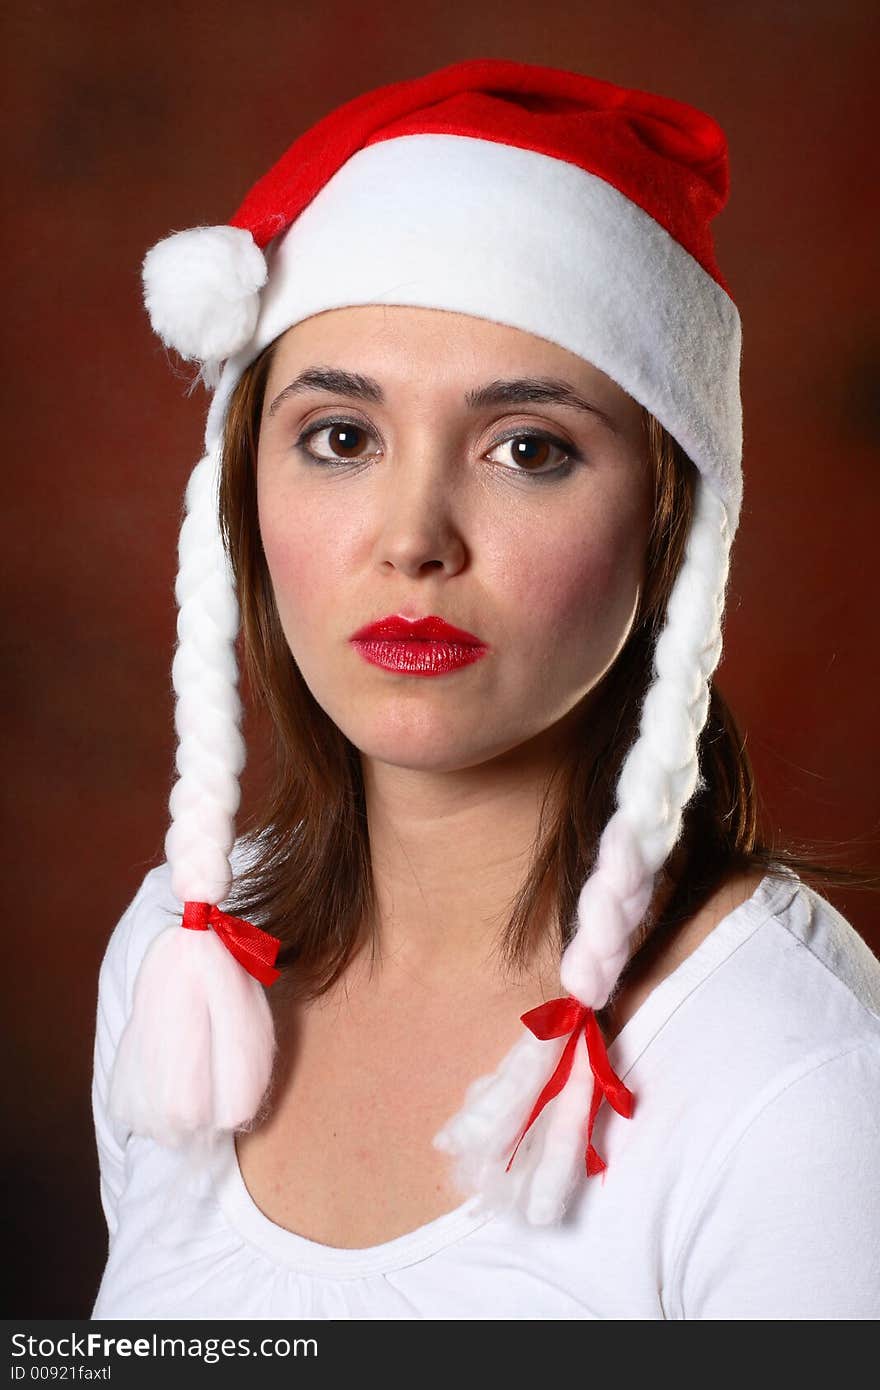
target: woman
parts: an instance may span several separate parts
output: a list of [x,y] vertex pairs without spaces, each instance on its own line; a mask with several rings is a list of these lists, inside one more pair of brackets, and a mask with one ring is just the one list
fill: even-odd
[[[851,926],[757,840],[749,766],[712,676],[718,662],[729,554],[742,503],[738,314],[714,260],[709,223],[727,198],[726,141],[711,119],[679,103],[534,65],[479,59],[357,97],[305,133],[247,196],[230,226],[175,234],[146,258],[145,295],[155,329],[216,388],[182,530],[175,682],[180,743],[165,864],[148,875],[109,943],[100,981],[94,1103],[111,1250],[93,1316],[461,1318],[862,1317],[877,1311],[878,1200],[866,1177],[879,1154],[871,1108],[880,1072],[880,968]],[[240,604],[247,671],[276,731],[276,782],[249,835],[234,842],[242,746],[234,653]]]

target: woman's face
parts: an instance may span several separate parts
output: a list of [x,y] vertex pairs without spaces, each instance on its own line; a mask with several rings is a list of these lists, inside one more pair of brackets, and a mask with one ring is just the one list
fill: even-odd
[[[363,755],[401,767],[447,771],[472,767],[535,742],[551,746],[615,660],[632,627],[643,577],[654,494],[640,407],[603,373],[556,345],[510,327],[452,312],[408,307],[366,306],[326,311],[291,328],[277,344],[267,383],[258,451],[258,507],[262,539],[283,630],[301,674],[318,703]],[[412,619],[432,615],[479,638],[485,648],[479,658],[434,676],[375,665],[349,639],[364,626],[393,614]],[[564,391],[592,408],[553,397]]]

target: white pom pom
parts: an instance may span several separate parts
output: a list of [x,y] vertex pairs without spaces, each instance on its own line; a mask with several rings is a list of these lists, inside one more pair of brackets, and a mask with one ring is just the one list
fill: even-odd
[[213,930],[203,931],[174,926],[159,933],[146,952],[135,982],[132,1014],[119,1044],[111,1082],[109,1108],[115,1117],[135,1132],[171,1146],[239,1127],[253,1118],[270,1081],[275,1044],[271,1013],[262,986],[234,958]]
[[229,226],[191,228],[163,239],[148,251],[143,263],[144,300],[155,333],[185,359],[215,365],[243,348],[254,335],[260,304],[259,292],[267,278],[267,264],[249,231]]

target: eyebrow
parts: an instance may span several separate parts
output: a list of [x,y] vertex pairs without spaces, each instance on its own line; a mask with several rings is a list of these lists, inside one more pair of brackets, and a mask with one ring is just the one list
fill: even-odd
[[[482,409],[490,406],[541,403],[562,405],[599,418],[612,432],[619,433],[619,426],[608,414],[582,396],[562,379],[521,377],[509,379],[496,379],[464,395],[465,403],[470,409]],[[313,366],[304,370],[279,393],[269,407],[268,416],[272,417],[286,400],[295,395],[317,390],[367,401],[374,404],[384,404],[385,398],[381,385],[373,378],[327,366]]]

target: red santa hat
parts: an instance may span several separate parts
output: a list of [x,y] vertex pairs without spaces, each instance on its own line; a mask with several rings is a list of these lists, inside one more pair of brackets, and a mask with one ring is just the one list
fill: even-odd
[[627,1115],[633,1098],[610,1069],[593,1012],[608,1000],[699,779],[697,748],[718,659],[730,549],[742,500],[739,315],[715,262],[710,223],[727,199],[726,137],[713,119],[685,104],[562,70],[505,60],[476,59],[364,93],[331,112],[299,137],[246,197],[228,225],[178,232],[153,247],[144,260],[145,300],[155,331],[215,388],[206,431],[206,453],[191,477],[180,545],[178,645],[173,668],[179,748],[166,849],[183,921],[158,936],[144,959],[114,1072],[110,1106],[134,1130],[171,1145],[245,1125],[254,1115],[270,1078],[274,1037],[264,988],[275,976],[275,938],[224,913],[243,756],[234,647],[239,610],[217,520],[220,439],[230,394],[248,363],[289,327],[323,310],[369,303],[449,309],[525,330],[577,354],[611,377],[675,437],[700,470],[693,522],[656,651],[638,737],[621,768],[614,814],[604,830],[561,967],[566,996],[526,1015],[524,1035],[494,1076],[479,1079],[435,1143],[455,1156],[460,1183],[492,1204],[516,1202],[534,1223],[559,1217],[579,1175],[602,1170],[589,1136],[602,1098]]

